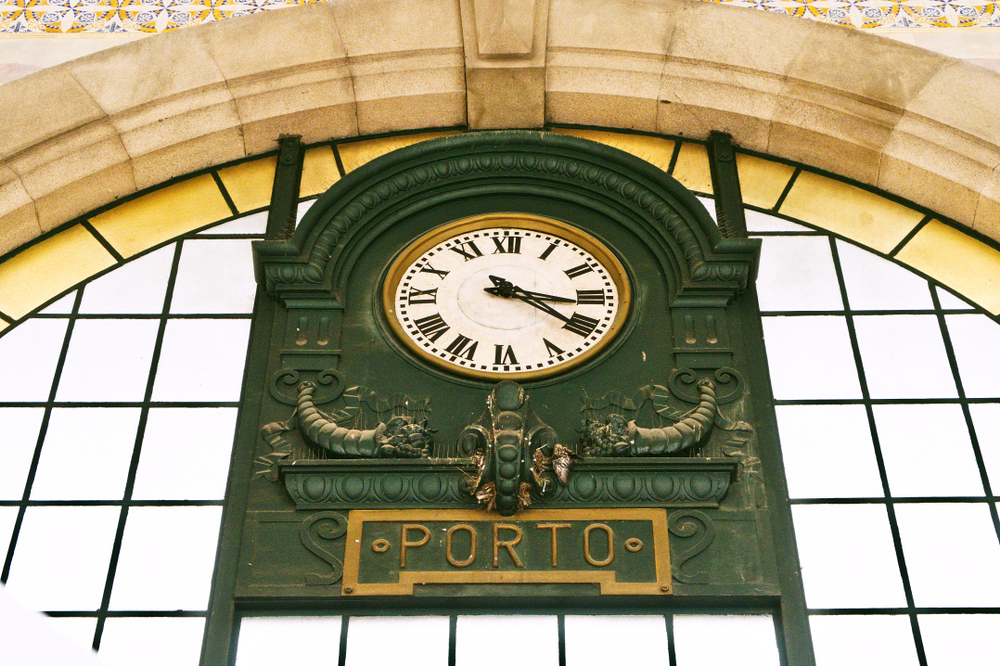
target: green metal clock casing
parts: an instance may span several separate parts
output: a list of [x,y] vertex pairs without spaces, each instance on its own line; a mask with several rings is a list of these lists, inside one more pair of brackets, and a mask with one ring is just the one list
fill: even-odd
[[475,378],[530,380],[551,376],[577,366],[601,353],[621,330],[629,310],[631,290],[627,273],[615,255],[597,239],[566,223],[523,213],[501,213],[475,216],[444,225],[420,237],[393,261],[383,285],[382,300],[385,315],[396,336],[418,357],[446,371]]

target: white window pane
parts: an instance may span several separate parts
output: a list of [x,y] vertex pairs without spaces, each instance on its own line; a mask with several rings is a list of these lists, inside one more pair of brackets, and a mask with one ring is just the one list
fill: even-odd
[[1000,633],[1000,614],[952,614],[944,615],[922,614],[918,618],[925,654],[929,666],[952,666],[966,664],[985,664],[996,663],[996,638]]
[[798,505],[792,507],[795,531],[807,604],[811,608],[860,608],[905,606],[905,599],[886,510],[882,505]]
[[72,333],[68,354],[57,392],[57,400],[92,402],[141,401],[144,397],[149,377],[149,369],[159,325],[157,320],[102,320],[77,320]]
[[761,311],[842,310],[843,304],[834,266],[828,238],[819,236],[768,237],[763,239],[758,277],[756,282]]
[[39,311],[43,314],[68,314],[72,312],[72,308],[77,294],[76,289]]
[[939,301],[942,308],[947,310],[960,309],[973,309],[973,306],[949,292],[943,288],[935,286],[935,289],[938,295]]
[[157,376],[154,386],[153,399],[157,401],[205,401],[236,402],[239,398],[247,350],[250,320],[215,320],[172,320],[167,323]]
[[668,640],[664,616],[605,616],[565,616],[566,666],[607,666],[614,663],[651,664],[664,663],[664,658],[668,653]]
[[96,629],[97,619],[84,617],[62,617],[54,618],[48,617],[47,619],[59,633],[72,643],[84,649],[92,650],[93,641]]
[[877,615],[832,616],[811,616],[810,625],[817,666],[919,666],[909,619],[906,615],[881,616]]
[[175,245],[170,245],[127,263],[86,285],[81,303],[80,312],[90,314],[157,314],[162,312],[171,267],[175,251]]
[[422,617],[410,616],[398,617],[353,617],[349,619],[346,652],[346,666],[369,666],[373,664],[405,664],[409,666],[442,666],[448,664],[449,638],[449,618],[436,616]]
[[98,655],[108,666],[196,666],[199,662],[205,619],[200,617],[162,618],[130,617],[126,618],[108,618],[105,624]]
[[873,410],[890,489],[893,496],[959,496],[982,495],[984,491],[964,415],[960,405],[925,404],[921,405],[874,405]]
[[19,509],[14,506],[2,506],[0,509],[0,558],[6,558],[8,548]]
[[223,224],[212,227],[201,232],[199,235],[226,234],[246,234],[263,235],[266,230],[266,224],[268,211],[263,211],[239,218]]
[[899,265],[851,244],[837,240],[837,247],[850,306],[854,310],[906,310],[933,309],[933,303],[927,281]]
[[114,610],[205,610],[207,603],[219,531],[221,507],[132,507],[127,517],[121,553],[116,571],[110,606]]
[[119,507],[35,506],[26,509],[17,543],[6,590],[25,606],[40,611],[75,610],[96,610],[100,605],[106,581],[111,552],[117,529],[120,511]]
[[[0,635],[2,647],[3,664],[13,666],[103,666],[89,646],[83,648],[75,641],[68,638],[60,632],[60,622],[24,607],[20,604],[0,586]],[[91,625],[96,624],[96,620],[90,619]]]
[[997,427],[1000,422],[1000,404],[974,404],[969,406],[970,412],[978,441],[993,493],[1000,491],[1000,428]]
[[31,500],[77,500],[122,499],[135,446],[136,433],[141,411],[137,408],[57,408],[52,410],[31,492]]
[[340,616],[327,617],[319,616],[287,617],[243,617],[240,622],[236,662],[236,666],[270,666],[299,663],[336,665],[339,659],[340,639],[342,620]]
[[860,398],[861,392],[849,336],[844,318],[831,316],[819,317],[765,317],[762,321],[773,392],[776,399],[827,399]]
[[[915,604],[919,607],[975,607],[1000,605],[1000,547],[987,504],[909,504],[896,506],[895,510]],[[956,554],[959,559],[956,565],[942,569],[946,556],[943,549]]]
[[955,353],[964,390],[968,397],[1000,397],[1000,326],[984,315],[946,315],[946,322]]
[[[207,500],[224,498],[235,429],[237,412],[236,408],[152,408],[148,415],[133,492],[133,499]],[[179,460],[197,460],[199,464],[185,467],[182,474],[176,469]]]
[[704,206],[711,219],[717,224],[717,218],[714,198],[697,196],[695,198]]
[[188,240],[183,245],[176,280],[170,307],[171,313],[252,313],[256,285],[253,268],[253,258],[250,239],[220,239],[216,240]]
[[859,316],[854,319],[862,360],[871,398],[930,398],[957,397],[955,382],[946,354],[938,320],[934,315],[886,315],[882,316]]
[[0,402],[27,402],[48,400],[57,363],[65,337],[68,321],[59,319],[29,319],[0,337],[0,365],[6,378],[16,377],[17,381],[0,381]]
[[740,666],[778,666],[779,660],[773,618],[769,615],[674,615],[675,656],[677,666],[718,666],[737,662]]
[[301,222],[303,218],[316,202],[316,199],[312,199],[310,200],[304,201],[298,204],[296,214],[296,227]]
[[748,209],[744,209],[744,213],[748,230],[750,232],[765,232],[774,231],[781,232],[785,231],[802,232],[807,232],[812,231],[808,227],[784,220],[784,219],[764,213]]
[[44,408],[0,408],[0,423],[3,430],[3,436],[0,440],[0,460],[3,460],[3,472],[0,476],[0,500],[20,500],[23,495],[26,480],[39,434],[41,422],[44,416]]
[[883,491],[866,411],[863,405],[798,405],[775,407],[783,459],[787,479],[789,496],[793,498],[851,497],[866,497],[883,496]]
[[550,666],[558,663],[558,619],[554,616],[539,616],[510,615],[506,616],[461,616],[457,618],[456,637],[456,666],[509,666],[511,657],[507,650],[483,649],[496,643],[496,636],[517,636],[519,666]]

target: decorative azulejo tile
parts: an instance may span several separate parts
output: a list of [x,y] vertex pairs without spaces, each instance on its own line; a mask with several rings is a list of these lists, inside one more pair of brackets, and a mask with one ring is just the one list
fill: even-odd
[[[33,34],[100,33],[158,33],[193,25],[302,4],[310,4],[327,0],[0,0],[0,33]],[[1000,2],[965,2],[958,0],[704,0],[708,2],[724,3],[861,29],[934,27],[941,28],[1000,27]]]

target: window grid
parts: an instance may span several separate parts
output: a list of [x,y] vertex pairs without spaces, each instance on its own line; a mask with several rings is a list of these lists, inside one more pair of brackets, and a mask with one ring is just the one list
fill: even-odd
[[[252,312],[200,312],[170,313],[185,241],[196,239],[200,242],[261,239],[263,233],[246,234],[212,233],[208,228],[190,233],[134,258],[138,259],[165,248],[172,254],[165,292],[158,312],[119,314],[113,312],[87,313],[81,311],[88,284],[106,275],[109,271],[95,277],[71,291],[72,307],[67,311],[39,312],[24,320],[62,320],[68,322],[62,339],[51,385],[45,400],[25,401],[9,400],[0,402],[0,408],[38,408],[43,412],[20,499],[0,499],[0,509],[16,511],[8,543],[5,532],[0,550],[4,558],[0,580],[10,590],[18,585],[19,565],[26,572],[29,564],[20,565],[17,556],[20,538],[24,533],[25,518],[31,519],[31,510],[46,507],[51,511],[60,511],[72,507],[111,507],[119,509],[106,567],[100,575],[102,581],[99,602],[92,607],[72,608],[37,608],[54,618],[93,618],[95,622],[92,638],[92,648],[100,649],[108,620],[114,621],[135,618],[153,621],[180,618],[199,619],[200,625],[208,614],[205,605],[156,608],[156,602],[146,602],[154,608],[121,606],[115,609],[114,595],[116,578],[121,571],[123,549],[127,544],[130,516],[137,510],[215,510],[208,513],[186,514],[186,518],[199,517],[210,525],[214,516],[216,524],[224,502],[221,492],[217,497],[202,497],[163,499],[133,497],[150,410],[181,408],[212,410],[225,407],[232,411],[240,405],[237,400],[154,400],[154,391],[167,328],[170,321],[195,320],[209,325],[213,321],[252,321]],[[86,410],[94,408],[133,408],[139,412],[137,429],[128,457],[124,491],[120,497],[112,499],[33,499],[32,494],[39,472],[39,467],[54,411]],[[141,320],[158,321],[141,400],[70,400],[57,397],[78,321],[102,321]],[[66,544],[66,550],[60,555],[45,553],[51,576],[51,586],[61,586],[58,569],[60,559],[75,556],[74,544]],[[219,526],[212,537],[201,540],[211,546],[208,556],[213,562]],[[80,447],[86,447],[93,432],[80,436]],[[197,461],[176,461],[177,466],[198,465]],[[145,516],[146,527],[159,516],[155,514]],[[190,634],[192,626],[178,626],[182,634]],[[127,645],[117,645],[120,660],[122,650],[135,649]],[[183,574],[188,562],[180,562],[177,570]],[[232,277],[252,282],[253,275]],[[132,543],[133,551],[150,546]],[[232,447],[231,436],[221,446]],[[21,548],[38,549],[35,545],[25,546],[22,542]],[[243,368],[241,364],[238,374],[242,382]],[[141,656],[132,654],[131,664]],[[228,464],[222,472],[224,478],[228,473]],[[130,630],[119,627],[119,635]],[[207,583],[203,592],[207,603]],[[228,219],[214,226],[224,226]],[[5,334],[19,327],[7,328]],[[0,347],[5,342],[0,336]],[[143,525],[141,520],[134,528]]]
[[[932,653],[925,649],[925,630],[920,618],[963,615],[994,616],[1000,614],[997,602],[982,605],[920,606],[914,592],[913,573],[906,557],[914,558],[913,548],[908,553],[900,527],[897,508],[909,506],[977,506],[987,508],[990,516],[989,539],[1000,539],[1000,525],[996,502],[969,405],[999,403],[1000,397],[970,398],[966,395],[948,324],[948,316],[988,317],[975,309],[944,308],[936,285],[927,280],[931,303],[927,309],[885,310],[852,308],[839,245],[849,241],[804,227],[802,231],[751,231],[750,235],[761,239],[803,237],[827,236],[843,309],[799,310],[775,308],[762,312],[765,322],[782,318],[821,317],[838,318],[845,323],[861,390],[861,398],[832,397],[828,398],[783,397],[774,401],[777,408],[796,406],[863,406],[871,435],[874,454],[883,497],[791,497],[791,507],[830,506],[882,507],[885,511],[905,602],[904,606],[870,605],[833,605],[826,607],[809,602],[808,580],[810,562],[803,555],[803,574],[806,579],[810,617],[863,616],[904,616],[908,619],[916,661],[922,666],[936,666]],[[931,495],[893,495],[876,417],[876,408],[893,405],[958,406],[968,433],[977,473],[983,487],[983,494],[937,496]],[[877,360],[864,357],[856,325],[857,317],[883,317],[903,315],[932,316],[942,337],[947,362],[957,390],[957,397],[871,397],[867,372]],[[829,643],[815,642],[818,665],[834,663]],[[840,562],[844,568],[865,566],[865,548],[858,533],[857,562]],[[800,470],[788,470],[788,447],[796,444],[792,441],[782,441],[788,474],[804,473]],[[782,350],[771,347],[767,352],[772,359],[780,356]],[[838,637],[848,643],[854,640],[848,632]],[[799,534],[800,555],[806,546]],[[922,358],[912,358],[913,363],[921,364]],[[817,453],[816,464],[822,464],[822,458]],[[788,256],[785,260],[795,263],[795,257]],[[925,529],[932,530],[940,526],[927,525]],[[822,377],[813,376],[813,381],[823,381]],[[820,427],[830,427],[834,424],[816,424]],[[788,219],[769,211],[773,217]],[[759,290],[768,286],[758,284]]]

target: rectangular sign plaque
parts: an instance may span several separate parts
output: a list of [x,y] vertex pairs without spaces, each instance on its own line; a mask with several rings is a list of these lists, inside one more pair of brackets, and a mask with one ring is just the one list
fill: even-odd
[[528,510],[510,519],[470,510],[356,510],[349,513],[342,591],[348,595],[411,595],[416,584],[476,584],[589,583],[599,585],[601,594],[672,594],[666,513],[661,509],[561,509],[557,510]]

